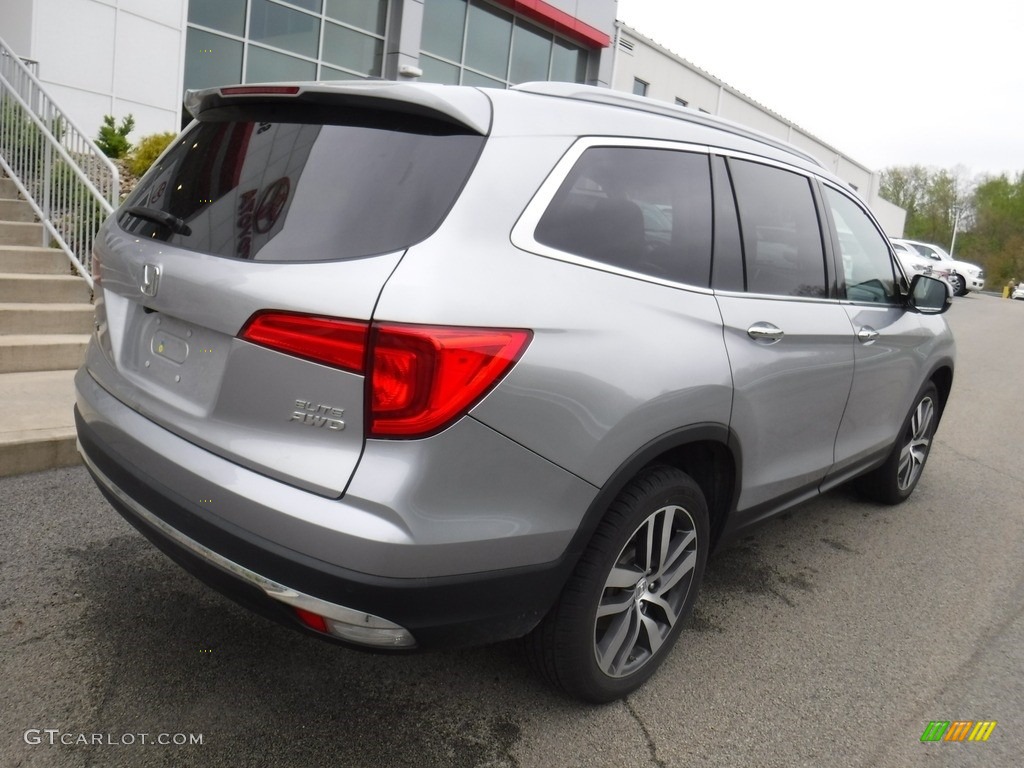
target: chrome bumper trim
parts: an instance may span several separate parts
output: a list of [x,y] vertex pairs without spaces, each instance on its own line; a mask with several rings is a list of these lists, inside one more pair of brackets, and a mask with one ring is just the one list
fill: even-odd
[[[411,647],[415,645],[414,639],[403,627],[380,617],[333,603],[305,594],[267,578],[236,563],[213,551],[169,525],[137,502],[118,487],[96,465],[84,451],[80,441],[76,441],[78,451],[88,468],[107,490],[149,525],[190,552],[223,571],[261,590],[268,596],[293,607],[309,611],[341,624],[358,628],[363,636],[378,630],[385,636],[391,638],[390,642],[380,643],[364,640],[363,645]],[[402,633],[408,638],[407,642],[395,640],[395,632]]]

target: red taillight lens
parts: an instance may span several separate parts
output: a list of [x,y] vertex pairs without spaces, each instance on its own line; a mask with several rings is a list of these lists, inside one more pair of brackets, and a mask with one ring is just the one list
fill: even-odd
[[440,430],[465,413],[496,385],[523,353],[532,335],[530,331],[519,329],[490,329],[389,325],[375,325],[372,332],[370,370],[370,415],[368,437],[422,437]]
[[368,324],[339,319],[277,312],[262,312],[252,316],[239,334],[240,338],[278,351],[287,353],[309,360],[356,373],[364,373]]
[[374,324],[330,318],[269,311],[252,316],[239,334],[242,339],[307,360],[366,375],[367,437],[418,438],[437,433],[463,415],[494,387],[520,357],[533,336],[529,330]]

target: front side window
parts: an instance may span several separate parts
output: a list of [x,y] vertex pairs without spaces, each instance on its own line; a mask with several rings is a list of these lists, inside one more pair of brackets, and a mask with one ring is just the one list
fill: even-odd
[[534,236],[537,242],[569,253],[626,270],[699,287],[709,286],[712,238],[711,189],[707,155],[666,149],[627,147],[593,147],[585,151],[558,190],[538,224]]
[[810,181],[807,177],[775,167],[752,162],[731,159],[729,165],[738,209],[745,261],[748,292],[776,295],[822,298],[828,296],[822,235]]
[[896,301],[896,284],[892,260],[884,238],[864,211],[852,199],[829,187],[825,187],[825,196],[835,224],[848,298],[857,302],[886,303]]

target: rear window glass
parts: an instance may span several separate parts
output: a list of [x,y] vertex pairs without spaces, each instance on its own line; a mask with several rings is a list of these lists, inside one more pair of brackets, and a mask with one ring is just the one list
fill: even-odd
[[226,257],[260,261],[317,261],[353,258],[401,250],[427,237],[436,229],[456,199],[479,154],[484,138],[427,118],[354,110],[333,109],[307,110],[232,108],[217,110],[186,132],[157,166],[150,169],[119,212],[119,226],[134,234],[160,239],[180,247]]

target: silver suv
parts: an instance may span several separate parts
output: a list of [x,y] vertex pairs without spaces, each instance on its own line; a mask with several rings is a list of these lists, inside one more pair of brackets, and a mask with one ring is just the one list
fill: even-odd
[[317,636],[381,650],[426,649],[525,637],[530,657],[553,683],[582,700],[609,701],[637,689],[664,660],[694,602],[710,550],[760,520],[849,480],[882,503],[905,500],[918,481],[952,383],[954,344],[942,314],[950,304],[946,284],[919,274],[909,281],[864,203],[805,154],[774,139],[697,112],[573,84],[527,84],[508,91],[389,83],[236,86],[191,93],[187,102],[196,119],[150,170],[96,240],[97,329],[76,382],[80,451],[99,486],[119,512],[177,562],[241,603]]

